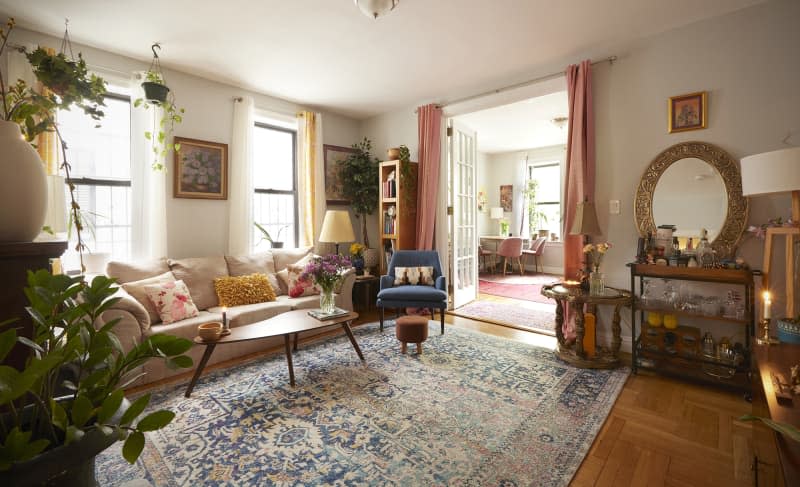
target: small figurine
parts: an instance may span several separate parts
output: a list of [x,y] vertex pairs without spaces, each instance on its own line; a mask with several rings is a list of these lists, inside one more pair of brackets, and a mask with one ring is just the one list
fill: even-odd
[[387,181],[390,181],[395,179],[395,171],[393,170],[388,174],[387,179]]

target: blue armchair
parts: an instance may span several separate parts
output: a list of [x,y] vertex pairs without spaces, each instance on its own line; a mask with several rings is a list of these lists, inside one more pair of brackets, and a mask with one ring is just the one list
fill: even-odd
[[[384,314],[384,308],[402,308],[411,307],[437,309],[441,309],[441,333],[444,334],[444,317],[448,302],[446,279],[442,272],[438,252],[433,251],[397,250],[394,254],[389,264],[387,275],[381,276],[380,287],[376,305],[379,309],[380,319],[380,330],[383,330]],[[424,285],[409,285],[395,286],[395,267],[433,267],[434,286]],[[433,310],[431,314],[433,319]]]

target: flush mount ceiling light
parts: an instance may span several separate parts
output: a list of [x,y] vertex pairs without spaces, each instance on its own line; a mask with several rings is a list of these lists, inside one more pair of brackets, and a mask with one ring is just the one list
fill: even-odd
[[375,19],[391,11],[399,4],[399,0],[354,0],[354,2],[362,12],[365,15],[371,18]]

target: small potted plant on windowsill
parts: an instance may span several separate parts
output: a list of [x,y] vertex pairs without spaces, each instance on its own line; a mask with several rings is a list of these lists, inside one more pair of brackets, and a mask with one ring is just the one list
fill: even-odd
[[[256,222],[254,222],[255,227],[262,233],[262,240],[267,240],[270,244],[271,248],[276,249],[283,248],[285,242],[278,240],[274,240],[269,233],[265,227]],[[279,239],[281,231],[289,226],[288,225],[281,226],[276,233],[276,239]]]

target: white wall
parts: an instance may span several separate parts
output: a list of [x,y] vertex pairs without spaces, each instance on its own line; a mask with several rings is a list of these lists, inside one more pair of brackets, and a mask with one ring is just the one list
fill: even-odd
[[[306,107],[291,102],[211,81],[188,74],[165,69],[165,77],[176,96],[176,104],[186,109],[184,121],[175,127],[175,135],[230,144],[231,140],[233,100],[235,96],[250,95],[254,97],[256,108],[291,115]],[[172,163],[168,159],[167,172],[169,194],[167,199],[168,255],[175,258],[221,254],[226,253],[228,241],[228,201],[180,199],[172,198]],[[106,72],[123,78],[133,71],[147,69],[148,64],[108,52],[76,44],[73,50],[82,52],[88,64],[102,75]],[[322,113],[324,143],[348,147],[359,140],[359,124],[356,120],[326,112]],[[43,34],[16,28],[13,34],[13,41],[19,44],[33,43],[59,48],[61,40]],[[169,45],[161,52],[164,60],[169,61]],[[353,219],[355,228],[358,236],[358,221]],[[143,52],[149,52],[149,46],[142,45]]]
[[[629,272],[625,265],[635,256],[637,234],[632,213],[634,192],[642,173],[657,154],[673,144],[693,140],[711,142],[728,151],[735,159],[783,147],[781,141],[790,131],[794,131],[790,141],[794,145],[800,144],[800,65],[798,58],[800,43],[800,3],[792,0],[775,0],[756,6],[673,30],[609,52],[619,57],[613,65],[595,65],[593,91],[595,108],[597,167],[596,201],[600,226],[615,246],[606,257],[603,267],[610,285],[627,289],[629,285]],[[709,92],[708,129],[670,134],[667,130],[667,101],[670,96],[704,90]],[[362,123],[362,132],[383,143],[391,140],[393,134],[413,134],[417,124],[411,108],[369,119]],[[773,217],[790,215],[790,197],[778,196],[751,198],[749,222],[758,225]],[[745,236],[738,252],[755,268],[761,268],[764,242]],[[620,199],[622,210],[619,215],[608,215],[608,200]],[[780,293],[782,277],[776,273],[772,286]],[[778,295],[773,310],[783,307],[784,296]],[[490,206],[497,200],[488,184]],[[563,66],[581,59],[580,55],[563,61]],[[629,324],[622,329],[630,341]],[[779,245],[774,252],[783,255]]]

